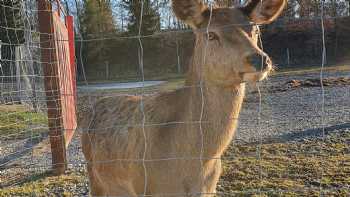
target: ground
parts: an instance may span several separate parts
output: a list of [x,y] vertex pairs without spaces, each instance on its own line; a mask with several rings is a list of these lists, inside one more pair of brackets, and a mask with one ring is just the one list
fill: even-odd
[[[10,138],[14,137],[21,138],[25,138],[32,134],[37,135],[42,130],[36,127],[47,124],[47,119],[46,115],[42,113],[38,113],[28,110],[25,106],[21,105],[0,105],[0,135],[3,140],[5,137]],[[19,133],[21,131],[28,131],[24,132]]]
[[[350,83],[323,81],[329,83],[324,89],[325,102],[322,106],[322,90],[314,80],[320,76],[318,70],[312,70],[308,72],[281,73],[272,77],[269,81],[260,86],[262,96],[260,101],[256,87],[250,85],[240,119],[240,123],[235,140],[227,151],[223,158],[223,174],[218,187],[218,196],[321,196],[350,196]],[[79,142],[79,133],[77,133],[69,149],[69,170],[66,175],[57,177],[49,174],[50,158],[49,151],[42,148],[47,142],[43,136],[41,141],[34,144],[34,151],[19,156],[20,160],[3,164],[0,156],[0,197],[5,196],[86,196],[88,192],[88,185]],[[147,88],[145,93],[151,93],[155,91],[167,91],[183,86],[183,80],[177,79],[156,88]],[[325,73],[325,78],[342,80],[350,78],[350,72],[343,70],[330,70]],[[95,93],[96,97],[130,92],[124,91],[102,91]],[[0,136],[0,149],[9,144],[13,145],[14,141],[10,139],[4,140]],[[87,100],[83,92],[80,101],[80,107],[87,105],[95,99]],[[141,90],[133,90],[132,93],[137,93]],[[43,123],[39,121],[33,125]]]
[[[255,153],[259,143],[241,144],[232,145],[224,157],[223,174],[218,187],[219,196],[252,196],[254,193],[257,196],[319,196],[320,192],[328,196],[349,196],[350,192],[349,188],[350,184],[350,153],[349,155],[350,130],[348,129],[335,134],[327,134],[325,138],[314,138],[306,139],[284,143],[277,142],[263,143],[260,148],[261,155],[261,161]],[[47,173],[37,174],[30,176],[20,185],[3,189],[0,193],[0,197],[11,196],[78,196],[87,195],[87,183],[85,172],[82,168],[74,168],[65,175],[59,177],[53,176]],[[312,149],[322,146],[324,151],[319,151],[315,154],[310,155]]]

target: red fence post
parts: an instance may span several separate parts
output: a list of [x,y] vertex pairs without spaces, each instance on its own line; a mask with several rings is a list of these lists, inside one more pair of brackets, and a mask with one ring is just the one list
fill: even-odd
[[45,89],[47,100],[47,104],[48,122],[50,139],[52,156],[52,163],[55,174],[63,174],[65,171],[67,166],[66,161],[66,151],[64,131],[61,97],[61,91],[59,77],[59,72],[58,67],[59,67],[55,37],[55,32],[53,14],[52,7],[51,3],[47,0],[38,0],[38,11],[39,25],[41,49],[41,55],[42,65],[44,72]]
[[72,86],[73,84],[73,90],[76,98],[76,68],[75,51],[75,44],[74,27],[73,16],[66,16],[65,21],[66,19],[66,24],[68,32],[69,41],[70,59],[71,70],[72,72],[73,81]]
[[[74,99],[73,103],[70,103],[75,106],[77,100],[76,83],[76,71],[75,52],[75,45],[74,30],[74,26],[73,17],[71,16],[66,16],[65,19],[65,21],[68,33],[69,49],[69,54],[71,81],[72,88],[72,92]],[[68,147],[68,145],[72,138],[74,134],[74,129],[67,130],[66,135],[66,144]],[[76,124],[72,123],[72,127],[76,127]],[[75,116],[71,118],[73,119],[77,118]],[[70,121],[75,121],[73,120],[72,120]]]

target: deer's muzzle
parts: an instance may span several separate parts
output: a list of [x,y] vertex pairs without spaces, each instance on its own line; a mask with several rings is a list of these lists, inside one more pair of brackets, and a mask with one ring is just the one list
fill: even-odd
[[242,76],[244,82],[255,82],[260,81],[266,78],[271,71],[273,71],[273,65],[271,60],[269,56],[261,50],[259,50],[258,53],[248,57],[247,60],[251,66],[255,68],[255,72],[251,72],[243,73]]

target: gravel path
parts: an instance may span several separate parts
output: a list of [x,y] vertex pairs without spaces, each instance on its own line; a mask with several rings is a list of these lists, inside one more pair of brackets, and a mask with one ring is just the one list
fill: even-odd
[[[324,108],[324,116],[322,116],[322,89],[319,87],[303,88],[303,87],[283,92],[276,92],[270,93],[269,90],[282,85],[291,80],[301,80],[319,78],[319,73],[313,73],[313,74],[281,76],[271,78],[261,89],[262,94],[261,101],[261,118],[260,125],[258,124],[259,104],[259,96],[256,92],[256,88],[250,88],[250,93],[248,93],[241,113],[239,126],[237,132],[236,139],[245,141],[256,140],[260,138],[284,138],[296,133],[307,135],[321,133],[323,126],[327,128],[335,128],[344,126],[350,127],[346,123],[350,123],[350,86],[333,86],[324,88],[324,99],[325,103]],[[329,72],[324,75],[325,78],[336,77],[350,77],[350,72]],[[316,128],[317,132],[309,133]]]
[[[255,87],[249,87],[242,112],[241,113],[239,126],[236,135],[236,143],[256,141],[260,139],[267,140],[272,140],[291,141],[314,136],[321,136],[323,124],[326,132],[348,132],[350,127],[350,86],[333,86],[324,88],[325,97],[324,116],[322,116],[322,89],[318,87],[304,88],[302,87],[282,92],[276,91],[271,91],[273,88],[281,86],[291,80],[302,80],[319,77],[319,73],[310,73],[303,75],[275,76],[261,86],[261,92],[260,125],[259,122],[259,95]],[[6,179],[4,186],[8,186],[21,180],[21,177],[44,171],[50,167],[51,159],[50,153],[44,146],[49,146],[47,139],[41,142],[39,150],[25,152],[16,160],[12,162],[6,162],[6,165],[0,165],[0,181]],[[81,151],[79,133],[77,133],[69,147],[68,154],[68,159],[69,167],[77,171],[84,171],[84,160]],[[28,141],[24,140],[17,144],[12,141],[0,141],[0,162],[4,154],[4,147],[9,150],[16,152],[28,147]],[[350,77],[350,72],[327,72],[324,77]],[[83,193],[87,192],[85,187]],[[86,186],[86,182],[81,184]]]

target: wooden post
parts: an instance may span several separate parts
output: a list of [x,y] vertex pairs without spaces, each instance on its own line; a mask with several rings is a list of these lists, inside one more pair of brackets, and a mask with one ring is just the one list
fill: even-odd
[[66,160],[66,149],[65,142],[64,129],[62,115],[62,108],[60,100],[60,89],[58,68],[58,64],[57,51],[55,41],[55,32],[53,22],[53,16],[52,7],[51,3],[47,0],[37,0],[38,4],[38,10],[41,50],[41,55],[42,65],[44,72],[45,89],[47,101],[48,122],[52,156],[52,162],[54,173],[58,175],[64,173],[67,167]]
[[287,62],[288,68],[290,65],[290,51],[288,47],[287,49]]
[[21,85],[21,75],[20,62],[22,59],[20,46],[15,46],[15,57],[16,73],[16,87],[18,92],[17,97],[18,97],[18,101],[20,104],[22,100]]
[[[2,40],[0,40],[0,60],[2,59]],[[1,70],[2,70],[2,66],[0,61],[0,69]]]
[[177,71],[179,75],[181,72],[181,64],[179,50],[179,46],[178,39],[177,35],[174,36],[176,36],[175,40],[176,38],[176,46],[177,60]]
[[109,78],[109,62],[107,61],[105,61],[105,65],[106,73],[105,72],[106,76],[107,81]]

